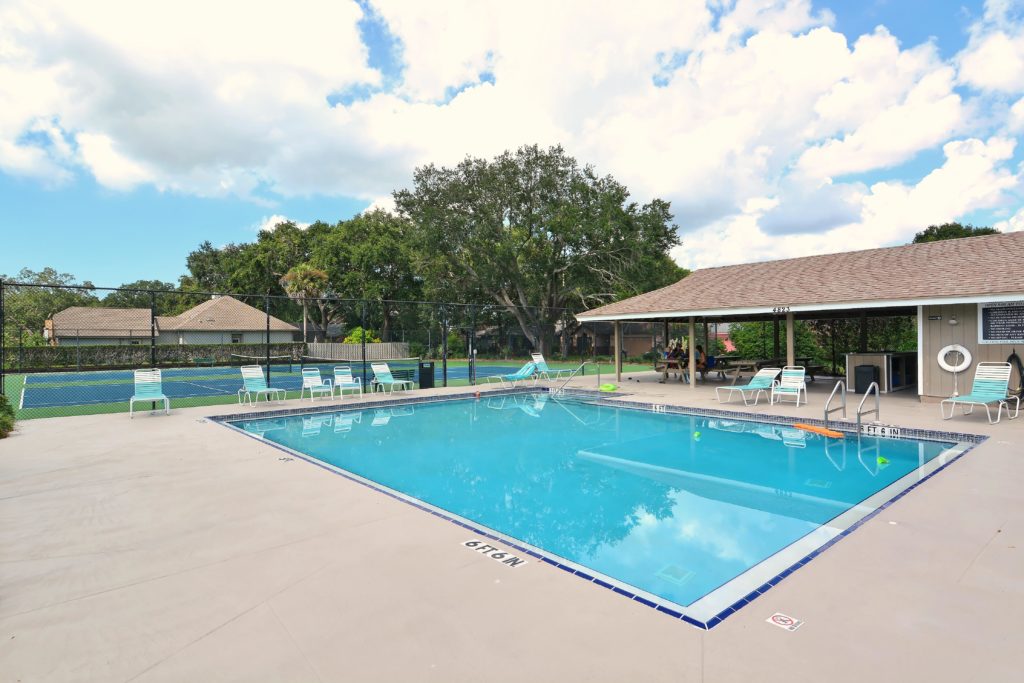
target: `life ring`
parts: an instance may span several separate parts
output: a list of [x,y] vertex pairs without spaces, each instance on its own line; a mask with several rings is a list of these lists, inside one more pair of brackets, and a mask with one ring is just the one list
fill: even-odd
[[[941,368],[949,372],[956,373],[962,372],[970,367],[972,362],[972,357],[970,351],[963,346],[958,344],[952,344],[945,347],[939,351],[937,358],[938,363]],[[946,361],[946,356],[951,353],[957,353],[961,354],[963,358],[962,362],[956,365],[952,365]]]

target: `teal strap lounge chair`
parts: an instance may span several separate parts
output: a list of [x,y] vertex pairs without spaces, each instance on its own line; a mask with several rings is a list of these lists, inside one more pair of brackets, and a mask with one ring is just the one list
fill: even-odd
[[531,356],[536,368],[536,375],[538,379],[557,380],[562,379],[563,376],[570,376],[572,371],[568,369],[553,369],[548,366],[542,353],[533,353]]
[[723,402],[719,392],[724,391],[729,392],[727,402],[732,400],[734,392],[738,391],[745,405],[757,405],[762,393],[768,398],[778,376],[782,372],[782,368],[762,368],[745,386],[726,386],[716,387],[715,392],[719,402]]
[[517,371],[515,373],[492,376],[486,378],[488,382],[499,381],[502,385],[515,386],[518,382],[527,381],[532,379],[536,382],[537,376],[536,372],[537,368],[535,363],[529,362]]
[[302,386],[300,392],[300,400],[308,389],[310,395],[311,403],[317,394],[333,397],[334,393],[333,387],[330,379],[324,380],[321,376],[318,368],[302,368]]
[[[982,362],[977,365],[970,393],[945,399],[940,403],[943,419],[952,419],[957,404],[961,405],[963,414],[971,414],[977,404],[985,407],[989,423],[994,425],[1000,421],[1004,406],[1011,420],[1019,415],[1020,397],[1007,395],[1011,369],[1010,363]],[[991,404],[997,404],[997,415],[994,422],[991,415]],[[949,404],[949,415],[945,413],[945,404]],[[1014,406],[1012,413],[1009,402],[1012,398]]]
[[163,401],[165,414],[169,414],[169,399],[162,393],[162,380],[161,369],[146,369],[134,371],[134,395],[130,398],[129,405],[130,418],[133,418],[135,401]]
[[266,397],[268,403],[273,395],[274,400],[281,401],[286,397],[285,389],[268,387],[262,367],[254,364],[254,366],[244,366],[240,368],[243,380],[243,387],[238,390],[238,403],[249,402],[249,406],[255,406],[261,395]]
[[799,407],[801,393],[805,404],[807,403],[807,398],[805,376],[805,368],[801,366],[785,366],[782,370],[780,378],[772,388],[771,395],[771,404],[780,403],[784,398],[791,397],[795,399],[797,408]]
[[339,366],[334,368],[334,386],[337,391],[342,398],[346,390],[351,391],[358,391],[360,397],[363,393],[362,377],[354,377],[350,366]]
[[385,393],[394,393],[396,388],[401,391],[407,391],[415,388],[415,384],[412,380],[400,379],[396,379],[393,375],[387,363],[372,363],[371,368],[374,374],[374,386],[373,391],[375,392],[379,389]]

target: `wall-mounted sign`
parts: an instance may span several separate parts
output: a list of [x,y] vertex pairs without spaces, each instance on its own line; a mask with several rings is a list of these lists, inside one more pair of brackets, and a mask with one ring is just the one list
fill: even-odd
[[979,308],[978,323],[978,343],[983,344],[1024,344],[1024,302],[996,302],[978,304]]
[[942,320],[942,316],[940,315],[929,315],[928,320],[938,321]]

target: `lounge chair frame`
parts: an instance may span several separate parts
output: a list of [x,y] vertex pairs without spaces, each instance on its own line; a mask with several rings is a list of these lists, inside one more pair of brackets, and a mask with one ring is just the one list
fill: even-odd
[[[1009,420],[1017,418],[1020,410],[1020,398],[1016,396],[1007,396],[1011,368],[1011,364],[1003,362],[979,362],[976,368],[971,392],[965,395],[951,397],[939,402],[943,419],[953,419],[957,403],[962,406],[962,415],[972,415],[975,406],[985,407],[989,424],[1000,423],[1003,408],[1006,408]],[[996,420],[992,420],[991,409],[993,402],[997,407]],[[1012,412],[1009,402],[1012,398],[1014,404]],[[945,407],[949,403],[949,413],[947,416]]]
[[[777,378],[782,371],[782,368],[763,368],[744,386],[724,386],[716,387],[715,392],[719,403],[723,403],[719,392],[723,390],[730,392],[727,403],[732,401],[732,392],[739,392],[745,406],[757,405],[762,393],[770,398],[772,390],[777,382]],[[748,399],[747,392],[752,392],[752,402]]]

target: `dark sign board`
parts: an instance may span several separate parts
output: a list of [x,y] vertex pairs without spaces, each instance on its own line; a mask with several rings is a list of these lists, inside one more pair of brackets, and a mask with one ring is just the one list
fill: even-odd
[[1000,303],[979,304],[979,343],[1024,343],[1024,302],[1000,302]]

